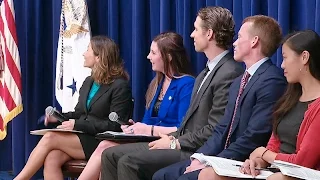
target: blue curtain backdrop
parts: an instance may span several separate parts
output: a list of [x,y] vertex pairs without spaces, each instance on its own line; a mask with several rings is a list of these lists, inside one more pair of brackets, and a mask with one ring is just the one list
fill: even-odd
[[[161,32],[170,30],[175,31],[182,35],[192,63],[195,76],[204,68],[206,60],[204,54],[195,52],[190,34],[193,30],[193,23],[199,8],[207,6],[222,6],[227,8],[233,13],[236,23],[237,32],[244,18],[251,15],[262,14],[273,17],[279,21],[284,34],[294,30],[313,29],[320,33],[320,1],[316,0],[195,0],[87,0],[92,31],[92,35],[107,35],[114,39],[120,46],[122,56],[125,61],[125,65],[131,76],[131,82],[135,104],[134,119],[138,120],[142,117],[144,110],[144,94],[153,75],[150,64],[146,58],[152,38]],[[49,105],[57,105],[55,100],[54,89],[56,54],[60,16],[61,0],[14,0],[19,47],[21,62],[23,86],[23,97],[24,111],[8,125],[8,137],[4,141],[0,141],[0,170],[13,170],[15,174],[22,169],[30,153],[38,141],[40,137],[31,136],[28,131],[44,127],[38,124],[37,119],[44,114],[44,109]],[[282,62],[280,49],[272,58],[272,61],[279,66]]]

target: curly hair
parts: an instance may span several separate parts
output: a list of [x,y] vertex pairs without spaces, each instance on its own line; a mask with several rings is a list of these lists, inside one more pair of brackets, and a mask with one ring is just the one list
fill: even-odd
[[119,48],[115,42],[109,38],[105,36],[96,36],[92,38],[90,42],[94,55],[99,57],[99,61],[95,64],[92,70],[92,74],[91,75],[95,82],[99,84],[108,84],[112,83],[115,79],[121,77],[127,80],[129,80],[129,76],[127,72],[125,71],[124,67],[124,63],[120,56]]
[[234,34],[235,36],[235,23],[233,17],[231,13],[228,9],[216,6],[212,7],[209,7],[201,8],[198,12],[197,16],[203,21],[202,26],[202,28],[206,30],[210,29],[214,32],[214,36],[218,47],[225,49],[228,49],[232,45]]

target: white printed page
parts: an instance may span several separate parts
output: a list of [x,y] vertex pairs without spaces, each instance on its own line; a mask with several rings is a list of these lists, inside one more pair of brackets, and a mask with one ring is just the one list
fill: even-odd
[[[251,179],[254,177],[253,176],[241,173],[239,170],[240,166],[244,163],[243,162],[227,159],[218,157],[210,156],[204,156],[203,158],[206,160],[207,164],[211,166],[215,171],[218,175],[223,176],[241,178],[247,178]],[[273,172],[261,170],[259,175],[254,178],[257,179],[265,179],[269,176],[273,174]]]
[[312,180],[319,180],[320,178],[320,171],[319,171],[301,166],[294,164],[282,161],[277,160],[275,161],[274,161],[273,165],[279,168],[282,173],[282,174],[293,177],[298,178]]

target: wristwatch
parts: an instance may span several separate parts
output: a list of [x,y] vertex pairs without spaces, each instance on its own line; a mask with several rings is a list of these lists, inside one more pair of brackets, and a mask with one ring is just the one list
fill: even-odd
[[172,136],[170,137],[172,138],[170,144],[170,149],[176,149],[177,144],[176,143],[176,138]]

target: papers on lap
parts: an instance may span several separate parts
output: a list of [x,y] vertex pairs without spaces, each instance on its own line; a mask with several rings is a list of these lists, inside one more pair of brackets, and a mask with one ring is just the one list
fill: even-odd
[[62,132],[77,133],[83,133],[82,131],[70,130],[59,129],[55,128],[56,129],[43,129],[30,131],[30,134],[33,135],[43,135],[48,132]]
[[[249,179],[253,178],[251,175],[243,174],[239,171],[239,165],[240,167],[243,163],[243,162],[227,159],[218,157],[210,156],[206,156],[202,154],[197,153],[192,156],[193,157],[197,159],[201,162],[205,162],[206,164],[207,165],[212,167],[218,175],[223,176],[241,178],[249,178]],[[272,172],[268,171],[260,171],[260,175],[259,175],[254,178],[259,179],[266,179],[269,175],[273,174]]]
[[126,134],[123,132],[118,132],[110,131],[106,131],[102,133],[98,133],[97,135],[102,135],[107,134],[119,136],[140,136],[142,135],[130,134]]
[[99,133],[96,136],[97,139],[113,140],[116,141],[120,141],[137,142],[150,142],[158,139],[161,137],[153,136],[144,135],[134,134],[125,134],[124,132],[120,132],[106,131],[107,132]]
[[279,168],[282,173],[282,174],[293,177],[302,179],[315,180],[319,180],[320,178],[320,171],[319,171],[301,166],[286,162],[277,160],[275,161],[274,161],[273,165]]
[[[211,166],[215,171],[218,175],[223,176],[241,178],[253,178],[251,175],[248,175],[240,173],[239,168],[243,163],[243,162],[227,159],[219,157],[210,156],[206,156],[202,154],[198,153],[195,153],[192,157],[199,160],[201,162],[206,163],[206,165]],[[303,179],[314,180],[319,180],[320,178],[320,171],[315,170],[301,166],[286,162],[277,160],[271,165],[274,167],[278,167],[282,174],[283,174],[288,176]],[[254,178],[256,179],[265,179],[269,176],[273,174],[273,172],[265,170],[261,170],[259,175]]]

